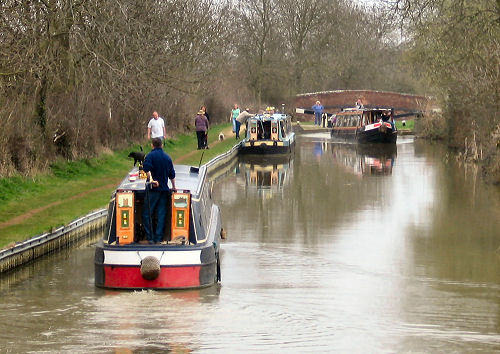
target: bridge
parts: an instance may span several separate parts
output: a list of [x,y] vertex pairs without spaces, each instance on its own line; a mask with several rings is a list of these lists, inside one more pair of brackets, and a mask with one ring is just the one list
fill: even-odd
[[335,114],[345,108],[351,108],[355,106],[355,102],[360,99],[365,108],[385,108],[394,109],[395,114],[395,118],[418,116],[423,112],[436,108],[433,98],[424,96],[383,91],[363,90],[336,90],[332,91],[328,91],[300,94],[295,97],[295,106],[298,114],[313,114],[311,107],[319,100],[324,107],[324,112],[331,114]]

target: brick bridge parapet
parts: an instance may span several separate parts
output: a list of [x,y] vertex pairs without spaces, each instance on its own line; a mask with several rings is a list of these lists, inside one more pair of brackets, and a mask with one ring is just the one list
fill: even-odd
[[295,108],[310,109],[318,99],[324,107],[324,111],[328,113],[337,113],[343,108],[354,107],[356,101],[360,99],[366,108],[393,108],[397,114],[414,112],[419,113],[428,110],[431,105],[434,106],[432,97],[423,96],[391,92],[367,90],[336,90],[332,91],[328,91],[300,94],[295,97]]

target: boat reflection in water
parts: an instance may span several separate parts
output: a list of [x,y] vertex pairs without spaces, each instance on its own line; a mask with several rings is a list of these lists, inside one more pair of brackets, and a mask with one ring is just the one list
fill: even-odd
[[388,145],[374,144],[358,145],[360,144],[339,144],[335,143],[331,145],[333,159],[335,163],[345,168],[350,172],[360,176],[371,176],[390,175],[392,172],[397,154],[397,148],[395,144]]
[[284,186],[289,183],[290,174],[290,170],[293,164],[293,159],[289,156],[269,156],[263,157],[257,156],[243,155],[239,157],[238,172],[244,179],[247,192],[254,192],[259,194],[266,198],[270,198],[274,195],[281,192]]

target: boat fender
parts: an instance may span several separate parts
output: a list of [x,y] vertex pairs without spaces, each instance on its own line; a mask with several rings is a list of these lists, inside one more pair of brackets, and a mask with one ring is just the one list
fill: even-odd
[[153,280],[157,278],[159,276],[160,272],[160,262],[156,257],[152,256],[149,256],[142,259],[141,263],[141,267],[140,269],[142,277],[147,280]]
[[227,233],[226,232],[222,227],[220,233],[221,239],[225,240],[227,236]]

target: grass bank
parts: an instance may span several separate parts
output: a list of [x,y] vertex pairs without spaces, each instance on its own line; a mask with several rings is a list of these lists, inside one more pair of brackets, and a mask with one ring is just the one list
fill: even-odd
[[396,127],[398,131],[406,131],[413,132],[415,128],[415,119],[405,120],[405,126],[403,126],[402,121],[403,120],[396,120]]
[[[26,239],[66,224],[75,219],[92,211],[106,206],[113,191],[133,165],[133,159],[126,157],[130,151],[139,150],[139,145],[134,145],[127,149],[108,153],[96,158],[70,162],[62,161],[52,164],[49,173],[30,178],[19,177],[5,178],[0,178],[0,248]],[[191,165],[198,165],[203,151],[203,163],[220,154],[227,151],[234,145],[236,141],[230,132],[230,124],[223,124],[212,127],[209,133],[209,150],[196,151],[197,141],[194,133],[187,135],[180,135],[165,142],[164,150],[171,156],[175,163]],[[218,142],[218,135],[223,130],[228,138],[222,142]],[[142,145],[146,153],[151,150],[149,143],[145,141]]]

